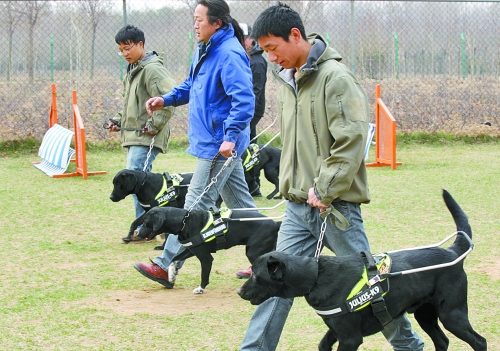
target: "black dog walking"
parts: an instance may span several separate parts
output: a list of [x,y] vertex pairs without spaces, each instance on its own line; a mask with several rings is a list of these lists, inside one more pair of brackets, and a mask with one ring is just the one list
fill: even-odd
[[[438,325],[438,319],[448,331],[467,343],[476,351],[487,351],[486,339],[474,331],[468,319],[467,296],[467,279],[462,260],[450,266],[387,278],[386,283],[379,285],[370,279],[369,289],[351,297],[349,295],[362,276],[365,265],[365,256],[358,254],[340,257],[321,256],[317,259],[290,255],[280,252],[271,252],[260,257],[253,263],[253,276],[238,291],[238,295],[254,304],[259,304],[273,296],[288,298],[305,295],[306,300],[323,319],[329,329],[321,341],[319,351],[331,350],[334,343],[339,342],[338,350],[349,351],[357,350],[363,341],[363,337],[374,334],[382,330],[386,322],[407,312],[414,313],[415,318],[422,328],[431,338],[437,351],[447,350],[449,341]],[[466,215],[449,193],[443,190],[444,200],[454,219],[458,232],[454,244],[446,249],[436,247],[432,248],[397,251],[389,254],[392,272],[401,272],[423,267],[443,264],[455,261],[472,248],[472,232]],[[382,290],[386,293],[380,301]],[[376,296],[371,305],[369,301]]]
[[[123,169],[116,174],[113,180],[113,189],[110,198],[114,203],[123,200],[127,195],[135,194],[140,204],[146,212],[152,208],[158,206],[165,206],[183,208],[185,203],[185,198],[193,173],[170,174],[166,172],[162,174],[125,169]],[[144,214],[132,222],[127,236],[121,239],[126,243],[139,240],[134,233],[139,226],[143,223]],[[218,208],[221,204],[222,200],[219,196],[217,203]]]
[[281,155],[281,150],[273,146],[262,144],[250,144],[246,151],[246,153],[243,157],[244,161],[243,165],[245,170],[245,180],[248,186],[251,195],[258,193],[260,194],[260,180],[259,176],[262,169],[266,179],[276,187],[271,193],[267,195],[267,199],[273,199],[271,198],[281,199],[282,197],[279,193],[279,171]]
[[[281,222],[276,222],[270,219],[256,211],[246,210],[233,210],[231,217],[224,219],[214,219],[212,211],[196,210],[189,211],[182,209],[156,207],[147,212],[144,218],[144,222],[137,236],[143,238],[153,238],[156,234],[165,232],[178,235],[179,242],[188,249],[172,259],[173,263],[195,256],[200,260],[202,269],[200,287],[195,289],[194,293],[201,294],[209,282],[209,276],[211,271],[213,259],[212,253],[222,249],[228,249],[237,245],[246,245],[246,257],[252,263],[263,254],[275,250],[278,233]],[[139,266],[133,265],[140,273],[156,281],[155,277],[151,276]],[[176,279],[169,270],[169,280]],[[258,220],[248,220],[254,218]]]

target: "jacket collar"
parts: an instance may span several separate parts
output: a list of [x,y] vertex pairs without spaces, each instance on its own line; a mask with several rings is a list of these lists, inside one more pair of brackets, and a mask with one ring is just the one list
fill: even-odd
[[145,56],[140,60],[134,64],[129,64],[127,68],[127,73],[129,73],[131,77],[132,76],[133,76],[151,62],[157,61],[157,60],[161,62],[159,63],[163,63],[162,57],[157,54],[155,50],[151,52],[147,52]]
[[211,49],[218,46],[223,42],[229,38],[234,37],[234,30],[232,24],[222,27],[215,32],[211,37],[207,43],[201,42],[197,43],[200,50],[200,59],[204,52],[208,54]]

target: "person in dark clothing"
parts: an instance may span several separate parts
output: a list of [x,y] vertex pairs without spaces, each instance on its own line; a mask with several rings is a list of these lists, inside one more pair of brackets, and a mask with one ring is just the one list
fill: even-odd
[[[244,41],[246,50],[250,58],[250,66],[252,73],[253,90],[255,97],[255,108],[253,117],[250,123],[250,143],[257,144],[257,125],[263,116],[265,109],[265,88],[267,80],[267,75],[268,63],[266,59],[263,55],[264,51],[254,39],[252,35],[252,27],[244,23],[240,23],[240,26],[243,31],[245,40]],[[257,184],[259,187],[252,189],[248,189],[253,197],[261,197],[262,195],[260,191],[260,176],[257,172],[253,175],[255,182],[252,184]]]
[[254,39],[251,32],[252,27],[243,23],[239,23],[242,29],[245,37],[245,48],[250,57],[250,65],[252,73],[252,79],[255,98],[255,109],[253,117],[250,124],[250,143],[258,143],[256,136],[257,134],[256,127],[261,118],[263,117],[265,109],[265,88],[267,80],[267,74],[268,64],[263,55],[264,51]]

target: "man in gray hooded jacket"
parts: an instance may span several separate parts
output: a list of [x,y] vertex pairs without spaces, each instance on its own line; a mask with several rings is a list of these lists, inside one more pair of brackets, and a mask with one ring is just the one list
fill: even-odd
[[[282,149],[279,179],[280,193],[287,199],[285,216],[281,225],[276,250],[299,256],[315,256],[323,221],[325,224],[322,244],[339,256],[350,255],[364,250],[371,251],[364,228],[360,205],[370,202],[366,170],[364,162],[364,150],[367,139],[369,116],[368,100],[365,91],[349,69],[342,63],[340,54],[328,46],[323,38],[317,34],[306,35],[300,15],[288,6],[281,3],[262,12],[254,24],[253,35],[268,54],[270,61],[279,64],[282,68],[275,76],[282,85],[278,94],[278,115],[281,127]],[[294,300],[274,297],[265,301],[256,308],[242,344],[240,350],[275,350]],[[388,323],[382,332],[396,351],[423,351],[423,341],[412,331],[410,322],[405,315]],[[320,215],[327,215],[325,222]]]
[[[122,112],[117,114],[109,123],[110,131],[120,131],[122,146],[127,149],[127,159],[126,168],[133,170],[144,170],[148,172],[152,172],[152,164],[159,152],[166,153],[170,134],[169,121],[174,112],[174,107],[166,107],[154,112],[151,117],[147,112],[145,106],[146,101],[152,97],[169,93],[175,85],[163,64],[163,55],[159,55],[154,51],[146,52],[144,48],[145,40],[143,31],[133,25],[127,25],[120,30],[115,37],[119,53],[128,63],[127,74],[123,82],[124,86],[124,103]],[[136,218],[143,214],[144,210],[137,201],[136,195],[133,195]],[[137,130],[124,130],[126,129],[139,129]],[[153,138],[154,142],[151,149]]]

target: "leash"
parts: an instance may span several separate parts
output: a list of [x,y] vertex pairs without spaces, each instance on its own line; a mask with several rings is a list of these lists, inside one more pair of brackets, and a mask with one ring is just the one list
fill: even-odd
[[[114,123],[115,123],[115,127],[118,131],[122,130],[125,131],[139,131],[144,133],[144,132],[148,130],[148,127],[146,126],[143,128],[124,128],[116,124],[116,122],[111,119],[109,120]],[[148,151],[146,160],[143,168],[143,172],[145,172],[148,164],[148,161],[151,155],[151,152],[153,148],[156,135],[153,135],[151,142],[150,147]],[[108,122],[107,124],[106,121],[103,125],[104,130],[105,129],[111,129]]]
[[143,168],[143,172],[146,172],[147,164],[148,166],[148,161],[151,155],[152,150],[154,145],[154,142],[156,135],[153,135],[149,149],[147,155],[145,163]]
[[[232,152],[232,156],[227,159],[222,167],[215,177],[212,178],[210,183],[206,186],[202,192],[195,200],[191,205],[187,211],[187,213],[184,217],[183,221],[183,225],[181,231],[184,229],[186,220],[189,216],[194,207],[196,206],[203,196],[207,193],[211,186],[217,182],[217,179],[222,173],[231,163],[237,156],[237,153],[234,149]],[[217,159],[221,152],[218,152],[213,158],[209,176],[211,175]]]
[[325,211],[319,213],[319,215],[324,219],[322,223],[316,251],[314,258],[317,260],[321,252],[322,248],[322,243],[326,230],[327,220],[329,215],[332,213],[333,217],[330,221],[335,224],[340,230],[346,230],[349,225],[349,223],[343,215],[331,204]]
[[328,218],[328,214],[327,216],[325,216],[323,221],[321,225],[321,228],[319,237],[316,250],[314,257],[315,260],[317,261],[321,252],[323,246],[322,242],[326,231],[326,227],[327,223],[326,222]]
[[[142,128],[126,128],[116,125],[115,124],[115,128],[119,131],[121,130],[126,131],[139,131],[144,132],[146,129],[146,127]],[[103,125],[103,128],[106,129],[111,129],[111,128],[108,123],[105,122]]]

